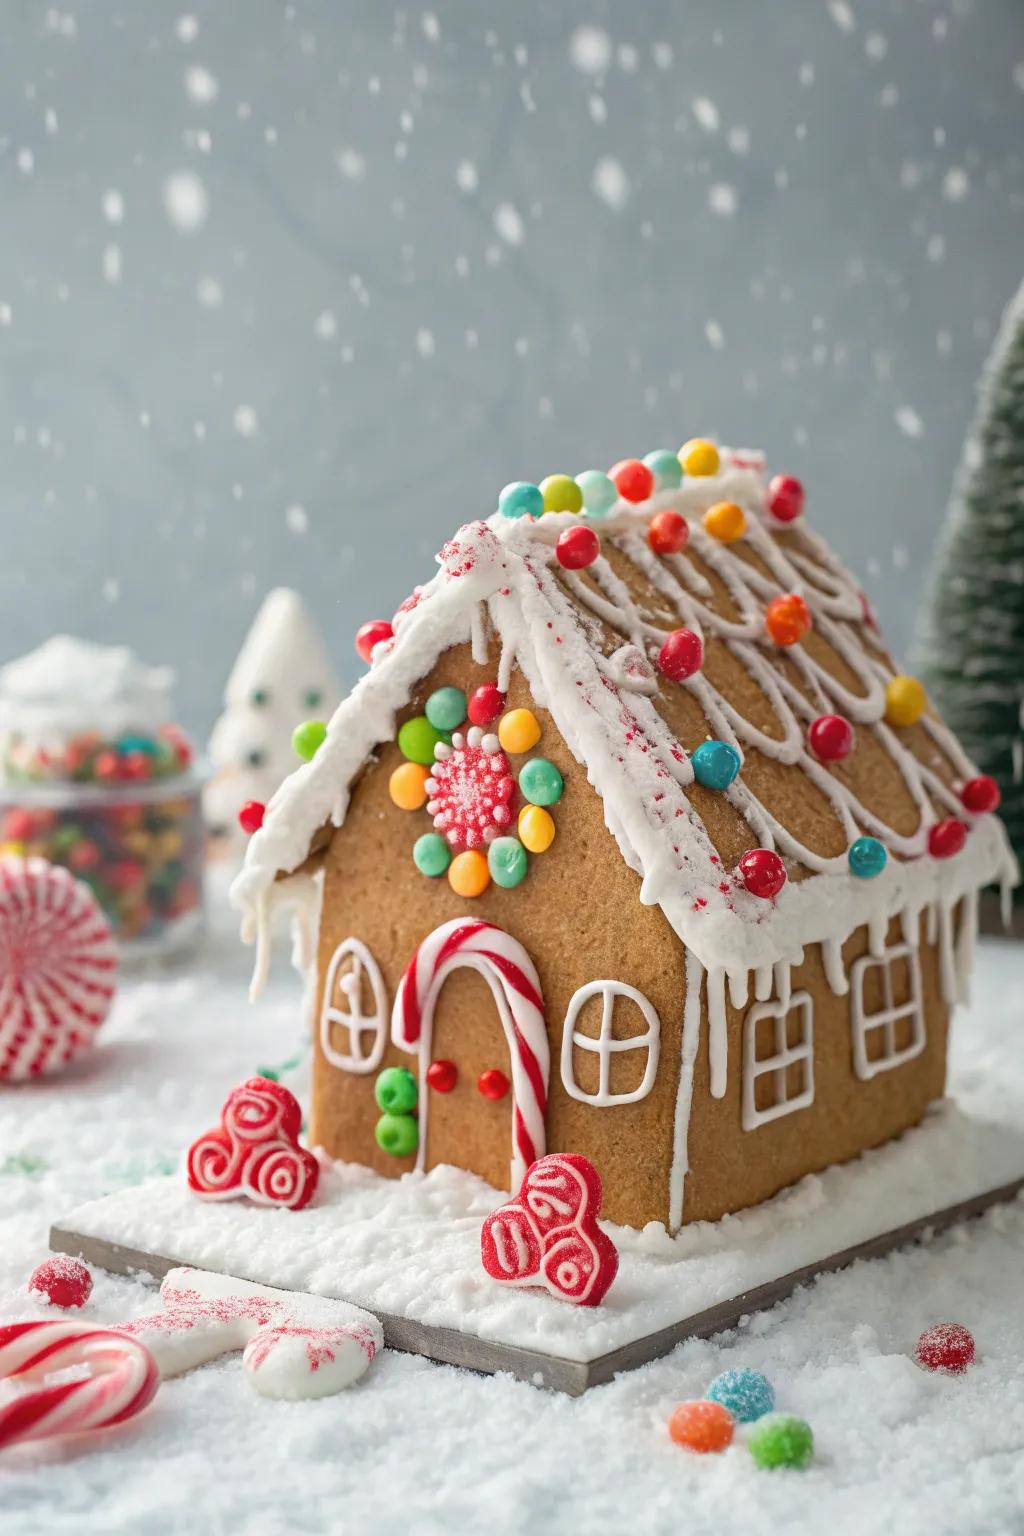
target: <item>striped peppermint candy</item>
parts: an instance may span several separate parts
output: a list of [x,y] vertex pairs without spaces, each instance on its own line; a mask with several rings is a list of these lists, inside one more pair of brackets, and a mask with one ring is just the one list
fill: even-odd
[[63,869],[38,858],[0,857],[0,1080],[20,1081],[57,1069],[90,1044],[109,1011],[114,994],[117,957],[110,926],[88,887]]
[[[438,927],[417,948],[399,984],[392,1015],[392,1037],[399,1047],[419,1054],[421,1082],[430,1063],[433,1014],[437,996],[451,971],[467,965],[484,975],[491,988],[509,1047],[514,1101],[512,1170],[514,1182],[545,1152],[549,1046],[539,976],[525,948],[507,932],[483,920],[460,917]],[[425,1159],[427,1095],[421,1094],[418,1166],[422,1167]]]
[[[20,1384],[36,1382],[0,1405],[0,1450],[21,1442],[107,1427],[125,1421],[145,1408],[155,1395],[161,1378],[153,1355],[139,1340],[85,1323],[65,1320],[26,1322],[0,1326],[0,1379],[15,1378]],[[57,1382],[46,1379],[77,1366],[87,1366],[91,1372],[86,1378]]]

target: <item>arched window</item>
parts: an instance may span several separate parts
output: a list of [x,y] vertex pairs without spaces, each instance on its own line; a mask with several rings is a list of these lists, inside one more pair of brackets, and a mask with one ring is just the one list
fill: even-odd
[[866,1080],[880,1072],[894,1068],[914,1058],[925,1048],[925,1031],[921,1000],[920,968],[916,949],[905,943],[888,947],[880,957],[866,955],[856,961],[851,972],[851,1021],[854,1068],[859,1079]]
[[744,1130],[750,1130],[813,1103],[813,1003],[807,991],[792,994],[786,1007],[778,1000],[758,1004],[749,1010],[744,1021],[744,1054],[742,1124]]
[[320,1044],[324,1057],[333,1065],[349,1072],[364,1074],[374,1072],[382,1059],[388,1035],[389,1011],[386,988],[378,965],[365,944],[360,939],[349,937],[340,943],[332,956],[326,977],[320,1021]]
[[[651,1091],[657,1071],[660,1039],[660,1022],[657,1012],[645,996],[632,986],[617,981],[593,981],[578,989],[570,1001],[563,1028],[561,1059],[561,1077],[566,1090],[574,1099],[602,1107],[627,1104],[641,1100]],[[621,1052],[644,1052],[637,1060],[643,1065],[641,1080],[632,1091],[613,1093],[610,1086],[612,1062]],[[617,1036],[613,1033],[616,999],[626,999],[637,1007],[647,1028],[639,1033]],[[597,1085],[592,1091],[581,1087],[577,1080],[576,1051],[594,1054],[597,1065]],[[600,997],[602,1001],[599,1031],[595,1036],[576,1027],[579,1015],[591,997]]]

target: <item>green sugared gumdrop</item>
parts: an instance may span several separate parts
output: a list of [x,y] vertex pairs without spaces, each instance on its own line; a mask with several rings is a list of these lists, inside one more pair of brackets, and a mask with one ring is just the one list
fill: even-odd
[[792,1416],[772,1414],[761,1419],[751,1433],[748,1442],[750,1452],[757,1465],[765,1470],[786,1466],[801,1468],[808,1464],[813,1454],[813,1435],[810,1427],[804,1420]]
[[389,1067],[380,1072],[375,1083],[375,1096],[378,1107],[388,1116],[403,1116],[416,1107],[418,1099],[418,1091],[416,1079],[407,1068]]
[[418,1122],[408,1114],[385,1114],[378,1120],[375,1130],[375,1135],[378,1146],[388,1155],[396,1157],[405,1157],[413,1155],[418,1147]]

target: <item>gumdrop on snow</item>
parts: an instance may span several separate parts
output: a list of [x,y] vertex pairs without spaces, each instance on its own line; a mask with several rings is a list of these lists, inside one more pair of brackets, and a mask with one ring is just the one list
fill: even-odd
[[918,1364],[924,1369],[952,1374],[963,1374],[975,1360],[975,1341],[967,1328],[957,1323],[934,1324],[922,1333],[916,1344],[915,1355]]
[[767,1378],[759,1371],[749,1368],[738,1368],[721,1373],[710,1384],[705,1395],[710,1400],[721,1404],[741,1423],[752,1422],[771,1412],[775,1404],[775,1393]]

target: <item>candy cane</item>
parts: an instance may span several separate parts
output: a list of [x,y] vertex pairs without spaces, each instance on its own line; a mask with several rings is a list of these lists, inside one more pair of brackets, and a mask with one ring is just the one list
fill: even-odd
[[[41,1382],[0,1405],[0,1449],[29,1440],[107,1427],[124,1421],[142,1411],[154,1397],[161,1379],[157,1364],[144,1343],[118,1332],[75,1321],[33,1321],[0,1326],[0,1377]],[[48,1384],[45,1379],[72,1366],[90,1366],[91,1373],[87,1378]]]
[[[421,1083],[430,1062],[433,1015],[437,997],[448,975],[459,966],[468,966],[483,974],[491,989],[510,1048],[514,1104],[512,1183],[545,1151],[549,1048],[540,983],[534,964],[523,946],[502,929],[481,920],[460,917],[438,927],[417,948],[399,984],[392,1013],[392,1039],[405,1050],[418,1052]],[[417,1167],[422,1168],[425,1160],[427,1095],[420,1094],[420,1131]]]

